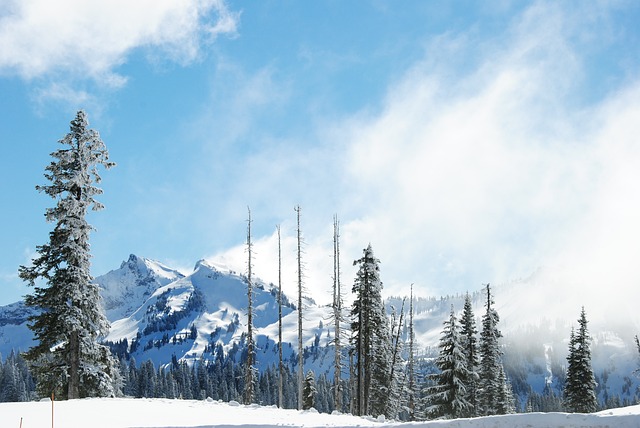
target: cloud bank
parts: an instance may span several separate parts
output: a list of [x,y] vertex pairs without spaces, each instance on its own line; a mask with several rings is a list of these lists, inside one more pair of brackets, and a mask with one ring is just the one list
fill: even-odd
[[145,49],[152,55],[157,55],[184,64],[195,60],[201,53],[204,46],[220,34],[235,34],[238,17],[229,11],[223,0],[153,1],[92,1],[64,0],[52,2],[44,0],[9,0],[0,9],[0,72],[27,80],[51,77],[71,76],[76,79],[90,79],[107,86],[120,87],[127,79],[117,72],[117,68],[126,62],[128,56],[134,49]]

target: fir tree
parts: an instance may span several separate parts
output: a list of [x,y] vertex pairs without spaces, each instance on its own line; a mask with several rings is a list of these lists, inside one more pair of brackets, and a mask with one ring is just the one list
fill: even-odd
[[503,365],[501,363],[498,379],[500,387],[501,386],[498,403],[497,410],[497,414],[512,414],[516,412],[515,405],[515,401],[513,392],[511,384],[507,378],[504,369]]
[[302,406],[303,410],[307,410],[315,407],[315,403],[317,391],[315,384],[315,376],[313,371],[309,370],[306,375],[304,383],[303,394],[303,401]]
[[[45,176],[51,184],[35,187],[56,200],[56,206],[46,210],[46,220],[55,224],[48,243],[37,247],[37,256],[29,267],[21,266],[19,270],[20,277],[34,287],[34,293],[25,297],[26,306],[38,309],[38,314],[28,318],[37,344],[25,354],[37,379],[39,393],[49,396],[53,391],[57,396],[71,399],[89,396],[108,396],[114,394],[113,380],[116,365],[108,347],[99,344],[99,339],[109,331],[109,325],[102,308],[99,290],[90,273],[90,254],[89,235],[92,228],[86,220],[87,210],[101,210],[104,206],[94,198],[103,192],[93,184],[101,182],[96,167],[101,166],[107,169],[114,165],[109,159],[108,152],[97,131],[88,128],[87,116],[84,111],[79,111],[70,126],[70,132],[59,142],[65,147],[52,153],[54,160],[46,168]],[[45,285],[36,282],[41,279]]]
[[500,401],[503,385],[499,376],[501,365],[501,353],[498,340],[502,336],[497,327],[499,320],[499,316],[497,312],[493,307],[494,303],[489,284],[487,284],[486,290],[487,296],[486,305],[486,311],[482,319],[482,329],[480,337],[479,351],[480,355],[480,364],[478,400],[478,409],[480,414],[485,415],[491,415],[500,413],[499,409]]
[[460,333],[460,340],[466,360],[466,367],[471,372],[466,387],[466,399],[472,405],[468,416],[475,416],[478,414],[477,409],[477,386],[479,377],[477,371],[478,366],[477,331],[475,317],[473,311],[471,299],[468,292],[465,297],[463,312],[460,322],[461,326]]
[[352,340],[355,362],[355,394],[354,413],[360,415],[371,414],[375,416],[382,414],[387,410],[387,402],[390,391],[390,371],[391,359],[390,342],[388,322],[381,294],[382,290],[382,283],[379,276],[379,260],[375,258],[370,244],[364,251],[364,256],[353,263],[360,266],[352,289],[356,296],[351,310],[352,320],[351,326],[352,334]]
[[589,345],[590,337],[588,332],[586,314],[583,306],[578,322],[579,328],[577,334],[572,327],[569,345],[569,353],[567,357],[568,362],[566,383],[564,389],[564,393],[565,405],[568,411],[572,412],[587,413],[596,412],[598,405],[595,390],[596,386],[595,379],[591,363],[591,354]]
[[441,372],[432,376],[435,385],[427,389],[429,407],[427,413],[434,417],[457,418],[468,415],[472,408],[472,404],[468,401],[466,388],[473,373],[467,368],[467,359],[461,344],[455,312],[452,305],[449,319],[445,322],[439,346],[440,351],[435,364]]

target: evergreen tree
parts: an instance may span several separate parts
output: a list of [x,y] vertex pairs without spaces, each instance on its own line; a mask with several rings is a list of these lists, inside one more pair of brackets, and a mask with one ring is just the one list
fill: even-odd
[[317,391],[315,384],[315,376],[313,371],[309,370],[306,375],[304,383],[303,394],[303,401],[302,406],[303,410],[307,410],[315,407],[315,403]]
[[500,414],[499,408],[503,385],[499,376],[501,365],[501,351],[499,346],[498,339],[503,336],[497,327],[499,320],[498,312],[493,308],[494,302],[491,293],[490,286],[488,283],[486,287],[487,299],[485,305],[486,311],[482,319],[482,329],[480,337],[479,351],[480,355],[480,364],[478,400],[478,409],[480,414],[485,415]]
[[511,384],[507,378],[504,369],[503,365],[501,363],[498,379],[499,383],[501,386],[500,394],[498,402],[498,414],[512,414],[516,412],[515,401],[513,392]]
[[381,294],[382,290],[382,283],[379,276],[379,260],[375,258],[370,244],[364,251],[363,257],[353,262],[359,267],[352,291],[356,296],[351,310],[352,320],[351,326],[353,347],[355,362],[355,392],[354,413],[360,415],[371,414],[375,416],[382,414],[387,410],[387,402],[390,390],[391,352],[388,322]]
[[449,319],[444,322],[444,327],[439,346],[440,351],[435,364],[441,372],[431,376],[436,384],[427,389],[429,407],[427,411],[431,416],[450,418],[457,418],[468,415],[472,408],[472,404],[468,401],[466,388],[473,373],[467,368],[467,359],[460,341],[457,320],[452,304]]
[[466,366],[470,373],[467,385],[465,385],[466,389],[466,399],[471,404],[472,408],[467,416],[471,417],[477,415],[477,386],[479,377],[477,371],[478,366],[477,331],[475,317],[473,311],[471,299],[468,292],[465,297],[463,312],[460,322],[461,326],[460,333],[460,340],[466,360]]
[[[92,228],[85,219],[88,209],[99,210],[104,206],[93,198],[103,192],[93,184],[101,182],[96,167],[101,166],[107,169],[114,165],[109,159],[108,152],[97,131],[88,128],[87,115],[80,110],[70,125],[70,132],[59,142],[65,147],[50,154],[55,160],[47,166],[45,176],[51,184],[35,188],[56,200],[56,206],[46,210],[45,219],[56,224],[49,234],[49,243],[37,247],[38,256],[32,260],[32,266],[19,268],[19,276],[34,288],[34,293],[25,297],[26,306],[38,309],[38,314],[28,318],[37,344],[25,354],[37,379],[39,393],[48,396],[53,391],[57,396],[71,399],[89,396],[109,396],[115,393],[112,382],[116,365],[108,347],[99,344],[99,339],[109,331],[109,325],[101,305],[99,290],[90,273],[90,254],[89,235]],[[40,278],[44,281],[44,286],[37,283]]]
[[569,345],[569,353],[567,357],[568,362],[566,383],[564,389],[565,406],[569,412],[587,413],[596,412],[598,405],[595,390],[596,386],[595,379],[591,363],[591,355],[589,343],[591,339],[588,332],[586,314],[583,306],[578,322],[579,328],[577,334],[572,327]]

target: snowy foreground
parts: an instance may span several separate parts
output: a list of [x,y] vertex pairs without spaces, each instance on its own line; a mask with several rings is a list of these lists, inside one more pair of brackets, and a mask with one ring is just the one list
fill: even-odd
[[[55,402],[53,406],[54,427],[65,428],[125,428],[147,427],[166,428],[196,428],[242,426],[255,428],[280,426],[301,427],[365,427],[369,426],[390,427],[396,426],[409,427],[477,428],[590,427],[640,428],[640,406],[609,410],[594,414],[537,413],[442,421],[407,423],[382,422],[346,415],[328,415],[310,411],[280,410],[273,407],[247,406],[209,401],[154,399],[85,399]],[[1,427],[30,428],[52,427],[52,405],[50,401],[24,403],[0,403],[0,423]]]

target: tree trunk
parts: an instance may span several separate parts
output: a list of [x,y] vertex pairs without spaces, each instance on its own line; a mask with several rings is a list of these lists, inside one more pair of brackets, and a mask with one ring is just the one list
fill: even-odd
[[280,225],[277,226],[278,238],[278,309],[278,319],[279,351],[279,370],[278,393],[278,407],[283,408],[283,384],[284,368],[283,361],[282,338],[282,277],[281,238]]
[[296,206],[295,210],[297,213],[297,252],[298,274],[298,410],[302,410],[304,373],[303,336],[302,319],[302,273],[301,250],[300,212],[301,210],[300,206]]
[[80,368],[80,356],[79,335],[76,330],[73,330],[69,338],[69,357],[68,390],[67,399],[79,399],[79,380],[80,376],[79,372]]

